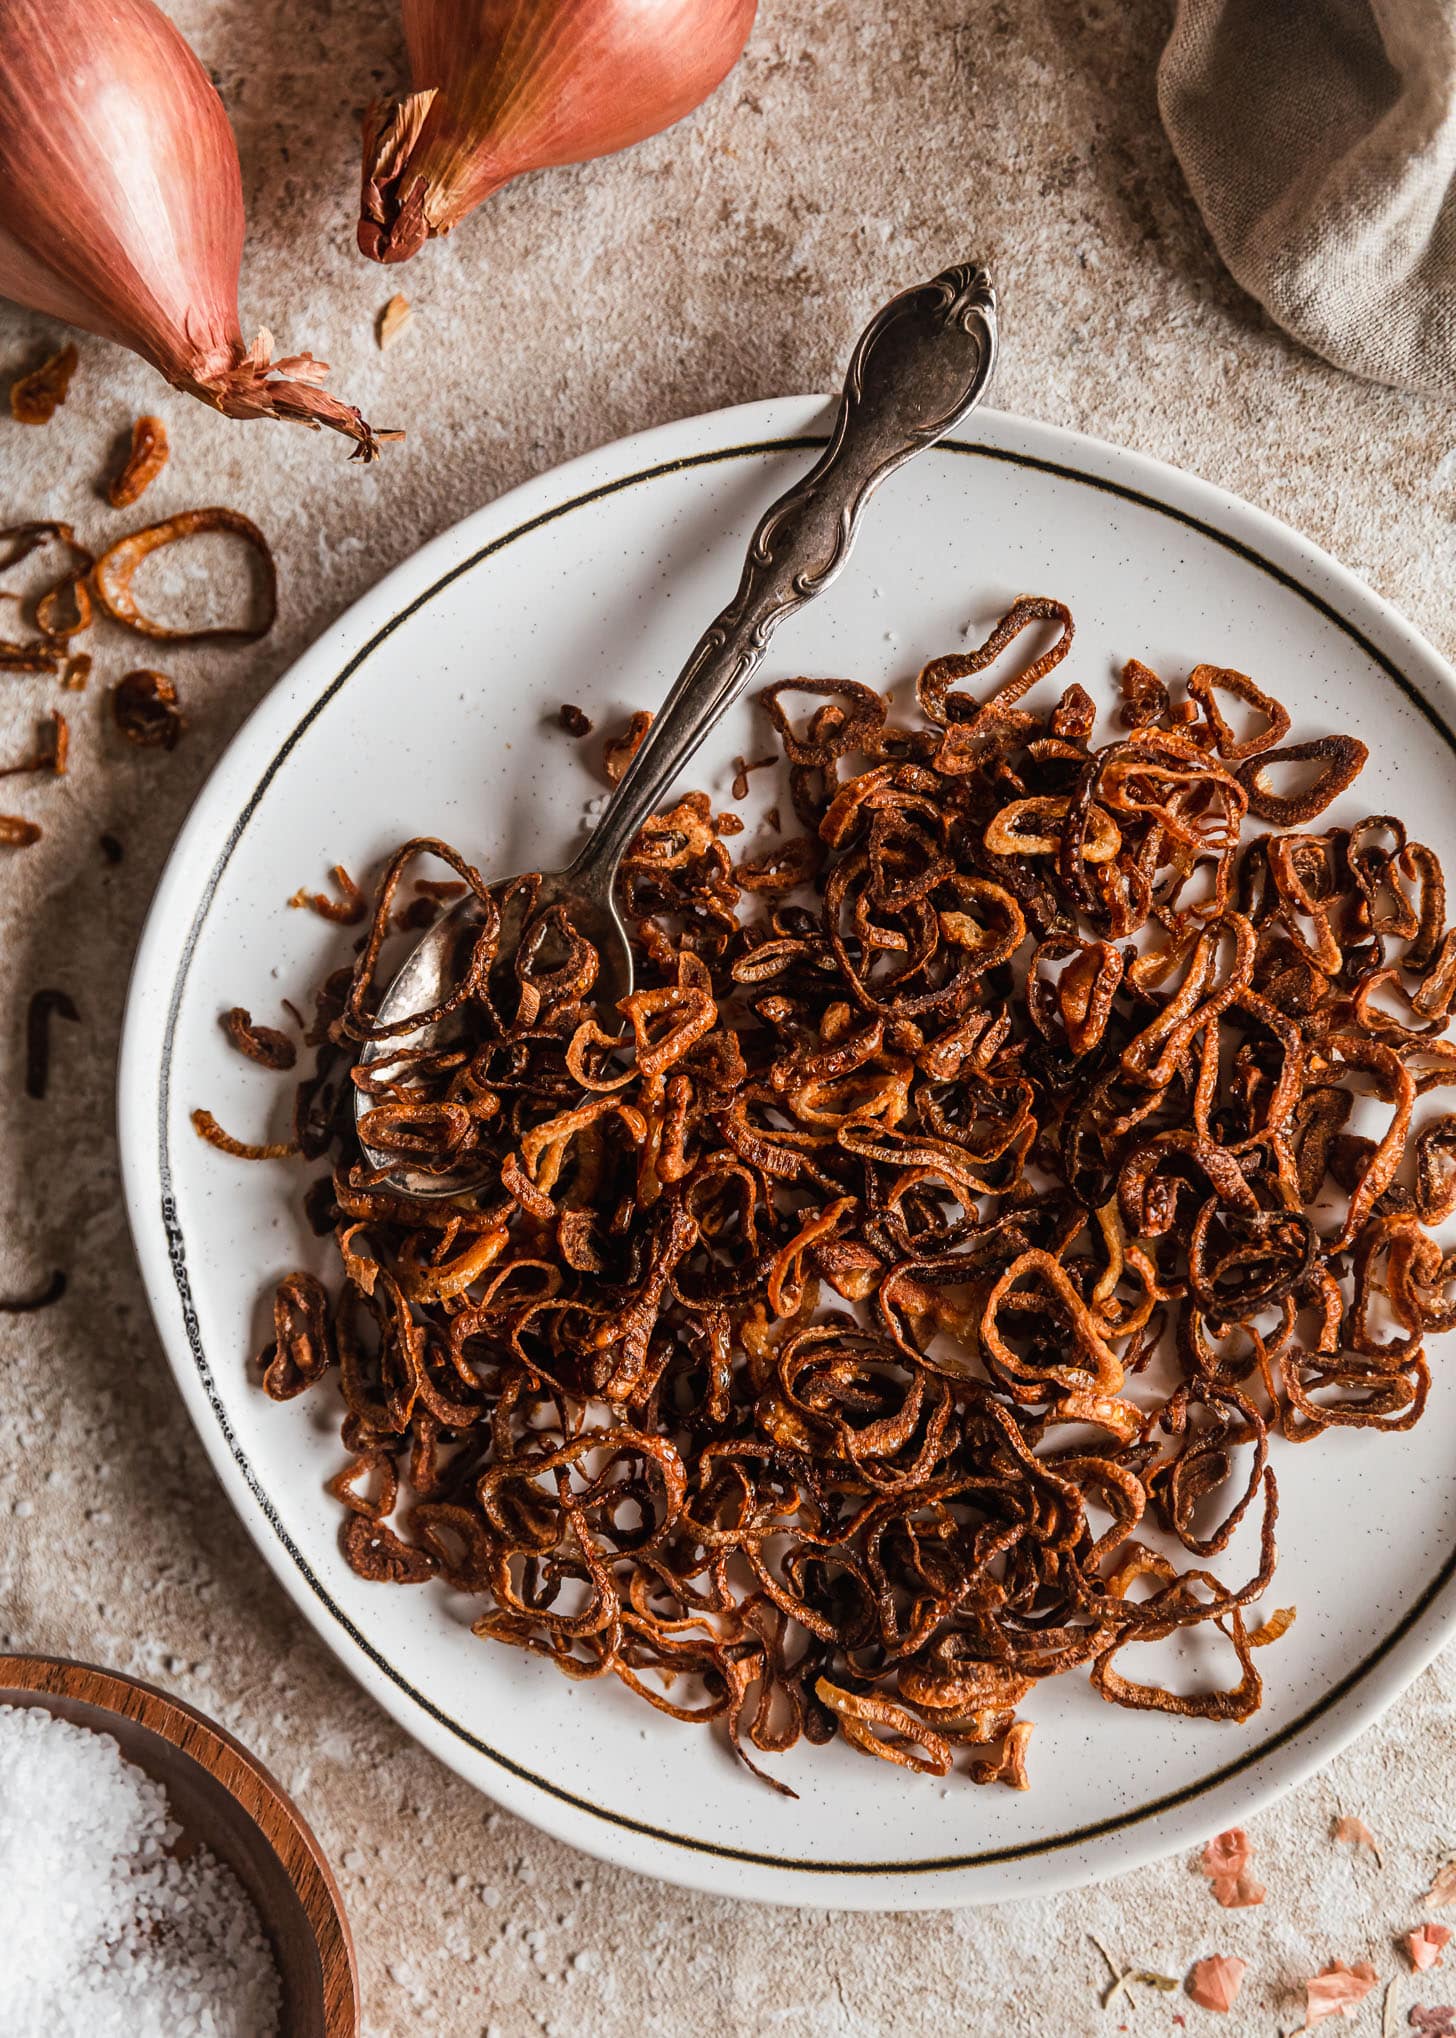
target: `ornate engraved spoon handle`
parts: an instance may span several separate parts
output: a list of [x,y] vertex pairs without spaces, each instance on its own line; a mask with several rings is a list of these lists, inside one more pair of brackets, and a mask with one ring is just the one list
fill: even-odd
[[737,594],[699,640],[598,826],[568,875],[571,884],[607,901],[620,857],[648,815],[656,809],[719,716],[740,696],[760,662],[776,625],[823,590],[846,563],[868,498],[888,475],[958,425],[977,404],[991,381],[997,349],[996,299],[985,269],[961,264],[892,299],[862,332],[850,363],[831,441],[811,472],[770,506],[753,534]]

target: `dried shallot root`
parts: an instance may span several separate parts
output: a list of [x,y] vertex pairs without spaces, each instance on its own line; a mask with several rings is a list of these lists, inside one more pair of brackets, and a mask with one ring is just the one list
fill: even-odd
[[[1274,1575],[1277,1492],[1271,1449],[1342,1427],[1402,1433],[1426,1406],[1428,1335],[1456,1325],[1456,1267],[1430,1233],[1456,1206],[1456,1050],[1444,1039],[1456,986],[1456,947],[1439,860],[1392,815],[1332,821],[1365,751],[1341,734],[1287,743],[1289,715],[1247,675],[1204,665],[1181,687],[1134,663],[1106,741],[1082,686],[1045,687],[1074,642],[1063,604],[1023,597],[979,647],[925,667],[914,720],[895,723],[881,694],[848,680],[783,680],[759,695],[785,764],[786,839],[735,861],[728,818],[691,792],[643,828],[620,873],[638,987],[609,1015],[594,1003],[599,956],[522,878],[509,902],[441,842],[408,842],[389,863],[356,955],[319,992],[292,1141],[317,1173],[306,1209],[340,1253],[338,1292],[299,1272],[281,1284],[261,1378],[278,1399],[331,1375],[343,1400],[345,1555],[364,1578],[440,1580],[480,1601],[477,1634],[543,1656],[572,1678],[612,1677],[674,1719],[719,1722],[744,1763],[829,1739],[909,1772],[1026,1784],[1029,1700],[1039,1682],[1083,1666],[1107,1702],[1205,1720],[1246,1721],[1261,1702],[1260,1651],[1294,1616],[1254,1614]],[[443,862],[464,901],[452,989],[430,1012],[376,1025],[414,872]],[[1195,1632],[1215,1643],[1225,1671],[1176,1689],[1139,1667],[1137,1646]],[[483,1185],[429,1201],[398,1193],[364,1159],[354,1120],[362,1097],[364,1139],[394,1167]],[[1258,1903],[1243,1835],[1224,1835],[1208,1867],[1221,1903]]]

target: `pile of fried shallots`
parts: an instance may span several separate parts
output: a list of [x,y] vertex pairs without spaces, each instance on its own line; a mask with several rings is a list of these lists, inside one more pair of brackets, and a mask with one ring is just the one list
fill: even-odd
[[[1443,1038],[1456,972],[1439,861],[1391,815],[1320,826],[1367,753],[1338,734],[1286,745],[1290,716],[1244,674],[1200,665],[1178,689],[1132,662],[1108,740],[1094,743],[1094,702],[1074,683],[1045,711],[1021,703],[1069,652],[1073,619],[1058,601],[1022,597],[979,649],[925,667],[913,726],[896,726],[880,693],[846,680],[780,681],[758,697],[781,742],[796,833],[734,862],[739,821],[692,792],[642,830],[620,880],[639,986],[611,1016],[593,1002],[597,954],[558,914],[530,914],[520,945],[501,942],[502,897],[440,842],[406,843],[383,875],[366,941],[321,993],[294,1134],[305,1158],[332,1162],[307,1205],[339,1247],[338,1295],[303,1272],[282,1281],[262,1382],[280,1401],[331,1375],[344,1401],[343,1548],[367,1579],[446,1582],[483,1602],[477,1634],[543,1654],[572,1678],[613,1677],[677,1720],[720,1720],[741,1759],[841,1736],[860,1752],[940,1776],[966,1745],[971,1777],[1023,1786],[1029,1724],[1016,1713],[1038,1681],[1086,1663],[1101,1695],[1124,1706],[1243,1721],[1262,1696],[1253,1649],[1287,1627],[1291,1610],[1247,1624],[1274,1571],[1277,1497],[1269,1437],[1306,1442],[1332,1425],[1407,1430],[1426,1404],[1426,1334],[1456,1324],[1452,1265],[1429,1231],[1456,1208],[1456,1115],[1417,1122],[1417,1099],[1456,1080],[1456,1052]],[[477,918],[435,1038],[359,1062],[390,967],[386,939],[468,886]],[[1212,1624],[1231,1663],[1221,1687],[1175,1692],[1117,1667],[1124,1646]],[[353,1117],[356,1085],[369,1093],[364,1138],[410,1170],[484,1176],[483,1188],[430,1202],[395,1193],[364,1163]],[[1222,1579],[1210,1568],[1248,1512],[1261,1527],[1253,1575]],[[968,683],[995,664],[1013,673],[982,700]],[[413,883],[420,857],[454,869]]]

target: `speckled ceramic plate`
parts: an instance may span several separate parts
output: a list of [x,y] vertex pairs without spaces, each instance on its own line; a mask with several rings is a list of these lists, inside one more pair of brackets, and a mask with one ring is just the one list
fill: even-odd
[[[361,874],[405,835],[435,832],[498,872],[563,861],[597,790],[587,751],[553,725],[561,701],[579,702],[598,722],[659,699],[702,626],[731,590],[755,515],[823,442],[825,405],[800,398],[674,424],[586,457],[481,510],[417,554],[331,628],[270,694],[228,751],[186,824],[158,892],[135,968],[120,1069],[120,1124],[131,1222],[156,1317],[184,1397],[245,1524],[304,1613],[381,1704],[465,1779],[555,1834],[616,1862],[715,1892],[788,1902],[890,1908],[960,1904],[1046,1890],[1122,1869],[1209,1836],[1306,1774],[1379,1713],[1433,1655],[1456,1615],[1456,1465],[1449,1446],[1456,1383],[1440,1371],[1428,1419],[1409,1437],[1340,1433],[1276,1453],[1284,1499],[1276,1602],[1298,1605],[1297,1625],[1264,1659],[1267,1702],[1247,1727],[1186,1722],[1113,1709],[1072,1676],[1035,1694],[1030,1793],[913,1778],[837,1745],[782,1757],[797,1803],[758,1787],[710,1732],[675,1726],[616,1686],[571,1684],[536,1660],[477,1641],[446,1590],[367,1586],[341,1560],[325,1477],[341,1462],[329,1393],[277,1407],[259,1393],[246,1359],[262,1343],[272,1277],[324,1257],[298,1214],[298,1179],[287,1163],[242,1166],[196,1140],[187,1114],[202,1103],[244,1138],[276,1135],[287,1119],[286,1083],[247,1064],[223,1041],[218,1012],[240,1002],[268,1021],[340,958],[339,932],[285,902],[339,860]],[[927,657],[972,637],[1023,589],[1064,597],[1079,623],[1068,675],[1110,703],[1114,668],[1133,653],[1174,674],[1203,659],[1255,672],[1294,711],[1296,730],[1345,729],[1368,740],[1373,759],[1342,813],[1402,812],[1456,869],[1453,673],[1407,624],[1324,554],[1264,515],[1168,468],[1048,428],[985,415],[968,438],[927,454],[883,488],[843,580],[780,632],[765,674],[846,673],[878,685],[907,680]],[[734,755],[762,750],[746,705],[724,725],[692,777],[726,796]],[[1222,1560],[1230,1577],[1251,1559],[1247,1542]]]

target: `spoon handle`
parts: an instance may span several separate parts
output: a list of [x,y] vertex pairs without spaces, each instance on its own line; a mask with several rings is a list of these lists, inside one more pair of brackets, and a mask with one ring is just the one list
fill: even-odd
[[699,640],[592,836],[567,875],[575,887],[608,901],[620,857],[646,818],[660,805],[685,765],[723,712],[739,698],[759,665],[776,626],[827,587],[848,559],[867,500],[888,475],[957,426],[978,403],[991,381],[997,350],[997,304],[988,273],[979,266],[957,265],[886,303],[862,332],[850,362],[830,442],[812,470],[767,510],[752,536],[737,593]]

